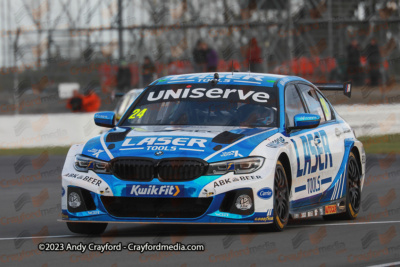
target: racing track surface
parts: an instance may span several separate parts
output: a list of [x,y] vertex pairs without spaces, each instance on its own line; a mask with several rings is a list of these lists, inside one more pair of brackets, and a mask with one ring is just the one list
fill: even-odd
[[[3,156],[0,161],[1,202],[0,241],[0,266],[7,266],[85,266],[91,265],[112,266],[142,266],[163,264],[162,266],[289,266],[342,266],[346,265],[363,266],[400,261],[400,156],[395,154],[383,155],[367,155],[367,174],[363,192],[362,208],[358,218],[354,223],[345,221],[326,222],[319,218],[292,222],[283,233],[251,233],[246,226],[224,225],[153,225],[115,224],[109,225],[105,234],[99,237],[72,235],[64,223],[56,222],[60,212],[60,196],[61,190],[60,175],[65,156],[55,156],[47,157],[43,154],[39,156]],[[105,242],[166,243],[176,242],[205,244],[206,252],[152,252],[142,253],[125,251],[100,254],[89,252],[82,254],[78,252],[39,252],[36,245],[41,242],[101,243]]]

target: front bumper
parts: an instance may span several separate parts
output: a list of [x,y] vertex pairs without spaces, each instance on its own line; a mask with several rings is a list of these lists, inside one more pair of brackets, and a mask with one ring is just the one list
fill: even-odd
[[[91,195],[96,206],[94,210],[77,212],[71,212],[67,209],[62,209],[62,217],[61,221],[78,222],[104,222],[139,223],[183,223],[188,224],[195,223],[214,224],[212,223],[233,224],[248,224],[256,222],[259,223],[272,223],[272,210],[265,212],[254,212],[249,215],[243,215],[220,211],[224,199],[227,193],[220,194],[213,197],[203,198],[192,198],[193,201],[200,200],[206,200],[210,203],[203,213],[197,217],[194,211],[192,218],[185,217],[184,213],[180,214],[176,212],[176,217],[154,217],[150,218],[142,217],[129,217],[115,216],[110,211],[110,207],[106,208],[105,201],[105,197],[92,192]],[[132,199],[136,199],[141,201],[146,199],[136,198],[129,198]],[[179,199],[172,199],[172,203],[177,200]],[[188,200],[181,198],[181,201]],[[159,213],[162,214],[162,209]]]
[[[99,174],[90,170],[86,173],[76,171],[73,166],[75,155],[81,153],[82,146],[73,146],[67,156],[62,173],[62,216],[61,221],[142,223],[240,223],[271,223],[273,219],[273,195],[268,199],[258,197],[257,192],[267,187],[273,188],[273,180],[274,171],[275,161],[265,162],[263,167],[257,171],[248,175],[236,175],[229,173],[224,175],[202,176],[191,181],[179,182],[162,182],[157,179],[147,182],[137,182],[121,180],[110,174]],[[158,209],[161,214],[153,214],[149,217],[142,214],[136,217],[134,213],[121,214],[122,208],[116,211],[107,206],[106,198],[128,198],[132,201],[141,201],[145,198],[160,199],[162,201],[146,208],[151,210]],[[235,213],[228,209],[223,208],[225,196],[240,190],[250,190],[253,198],[253,209],[251,214]],[[93,201],[92,209],[72,212],[68,205],[68,193],[71,187],[86,190]],[[177,186],[181,192],[174,196],[163,196],[135,195],[129,194],[133,185],[145,187],[159,186]],[[190,217],[182,215],[183,211],[189,211],[188,207],[178,202],[186,200],[196,204],[198,199],[200,204],[205,200],[209,200],[206,207],[198,213],[192,213]],[[175,207],[176,216],[165,216],[160,205],[164,205],[162,198],[166,199],[170,205]]]

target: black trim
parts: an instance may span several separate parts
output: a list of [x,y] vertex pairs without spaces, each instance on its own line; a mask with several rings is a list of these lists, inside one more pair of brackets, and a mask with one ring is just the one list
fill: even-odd
[[[188,181],[196,179],[207,173],[209,164],[202,159],[198,158],[181,157],[156,159],[143,157],[119,157],[111,160],[110,162],[112,174],[119,179],[126,181],[137,181],[148,182],[157,177],[160,181],[167,182],[173,182]],[[160,168],[165,166],[162,164],[175,163],[180,161],[182,162],[182,168],[177,168],[173,166],[169,172],[173,172],[171,174],[167,173],[160,176]],[[146,169],[145,173],[142,172],[145,170],[137,170],[136,164],[143,168],[145,164],[152,169],[150,170]],[[175,176],[178,178],[169,178],[170,174]],[[127,166],[117,166],[117,164],[125,165]],[[133,162],[130,165],[129,161]],[[194,170],[190,168],[195,168]]]
[[[324,115],[325,120],[321,122],[320,121],[320,125],[322,125],[328,122],[330,122],[326,120],[325,112],[324,111],[321,103],[318,98],[318,101],[320,105],[320,107]],[[304,82],[300,82],[297,84],[302,84],[310,87],[316,91],[317,91],[317,89],[313,84],[309,84]],[[306,101],[305,100],[303,95],[302,93],[300,94],[302,98],[305,102],[307,107],[308,112],[306,113],[314,114],[312,113],[311,113]],[[298,88],[301,92],[303,90],[299,88]],[[317,113],[316,115],[318,115]],[[322,93],[321,94],[322,96]]]
[[300,81],[291,81],[287,83],[284,88],[283,100],[284,104],[284,108],[285,122],[284,127],[287,132],[293,131],[298,129],[294,129],[290,130],[289,127],[286,122],[287,122],[286,109],[286,92],[287,86],[292,85],[293,85],[300,98],[300,100],[306,113],[310,113],[307,106],[304,101],[302,94],[301,95],[300,90],[297,86],[297,83]]
[[196,218],[206,213],[213,200],[213,197],[203,198],[182,198],[174,197],[176,198],[144,197],[123,197],[101,196],[101,200],[108,213],[112,216],[118,217],[149,218]]

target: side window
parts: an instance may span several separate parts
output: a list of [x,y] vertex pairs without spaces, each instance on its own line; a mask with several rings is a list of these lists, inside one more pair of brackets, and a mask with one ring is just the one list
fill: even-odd
[[327,121],[334,119],[331,108],[329,104],[321,94],[318,91],[316,92],[319,99],[325,115]]
[[310,86],[302,84],[298,85],[305,100],[311,114],[315,114],[320,116],[321,118],[321,122],[325,122],[325,116],[318,98],[317,97],[315,90]]
[[299,95],[294,85],[292,84],[291,84],[286,87],[285,94],[285,106],[287,125],[285,126],[289,127],[294,126],[294,116],[300,113],[305,113],[305,110],[303,104]]

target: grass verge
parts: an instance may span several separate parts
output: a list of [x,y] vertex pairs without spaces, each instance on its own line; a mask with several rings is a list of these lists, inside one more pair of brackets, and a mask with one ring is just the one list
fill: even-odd
[[33,148],[28,148],[8,149],[0,149],[0,156],[25,155],[39,155],[46,152],[46,150],[49,155],[66,155],[70,147],[37,147]]
[[393,153],[400,154],[400,134],[389,134],[391,135],[372,136],[364,137],[360,137],[359,140],[363,143],[364,147],[365,150],[367,154],[386,154]]

